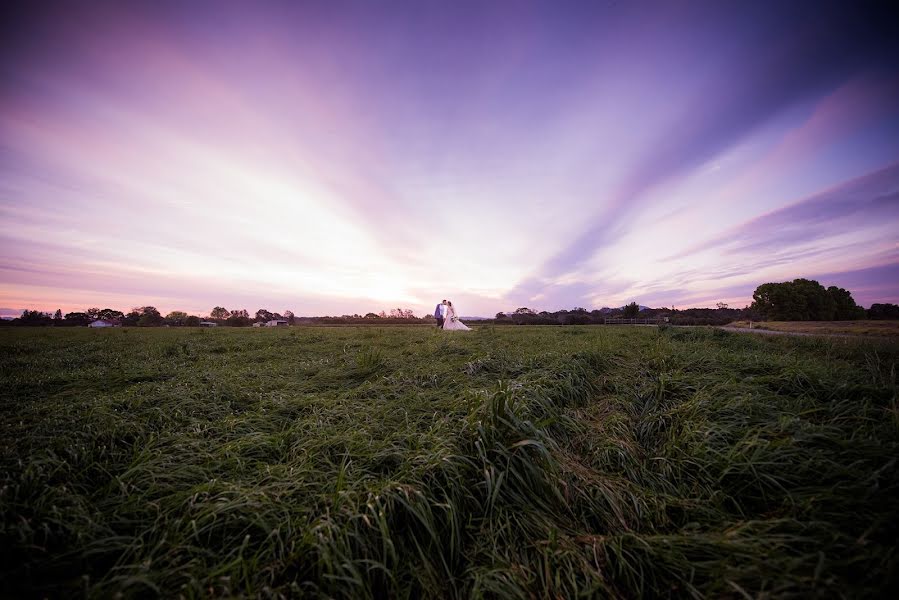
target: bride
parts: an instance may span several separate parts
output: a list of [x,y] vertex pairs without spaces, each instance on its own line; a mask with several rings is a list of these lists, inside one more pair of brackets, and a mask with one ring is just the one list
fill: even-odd
[[447,313],[443,328],[445,330],[453,330],[468,331],[471,329],[460,321],[457,315],[455,309],[451,301],[447,301]]

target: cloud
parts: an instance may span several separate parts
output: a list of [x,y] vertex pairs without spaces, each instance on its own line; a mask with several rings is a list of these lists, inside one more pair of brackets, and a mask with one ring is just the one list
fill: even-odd
[[[775,213],[730,239],[720,239],[720,228],[755,214],[743,204],[739,216],[725,223],[662,223],[641,239],[647,213],[685,218],[665,193],[698,172],[735,178],[745,166],[735,147],[770,126],[774,137],[788,135],[809,105],[862,68],[883,70],[877,82],[895,74],[891,19],[843,3],[777,6],[705,2],[663,3],[655,7],[599,2],[563,9],[533,3],[512,12],[498,5],[409,3],[392,6],[297,3],[253,11],[239,4],[163,2],[150,7],[95,3],[81,11],[16,9],[0,55],[0,268],[0,301],[10,306],[67,303],[162,303],[173,308],[289,301],[297,312],[363,312],[398,305],[428,312],[432,296],[452,295],[466,313],[490,314],[518,306],[587,307],[646,297],[694,298],[784,271],[796,260],[802,268],[844,269],[871,265],[873,256],[858,238],[896,222],[889,193],[860,212],[849,199]],[[895,87],[865,87],[836,103],[864,117],[820,130],[834,136],[840,160],[855,150],[844,141],[860,128],[893,127]],[[706,235],[716,241],[701,248],[715,260],[662,263],[658,256]],[[882,144],[845,168],[854,174],[895,159],[894,145]],[[809,170],[807,189],[821,188],[830,174],[824,162]],[[781,147],[786,154],[807,156],[820,137]],[[853,235],[836,236],[836,220]]]
[[[611,194],[597,203],[602,206],[588,228],[543,265],[540,273],[547,278],[568,272],[590,259],[597,251],[614,243],[627,228],[629,219],[642,202],[646,192],[700,165],[737,142],[760,125],[786,109],[839,85],[860,70],[876,65],[884,66],[895,76],[899,76],[897,65],[884,60],[884,52],[899,53],[899,36],[894,36],[892,20],[880,20],[886,16],[826,3],[811,19],[804,9],[782,15],[783,19],[734,53],[706,83],[698,88],[686,110],[664,130]],[[757,14],[756,21],[745,24],[749,28],[760,27]]]
[[899,162],[865,175],[756,218],[711,240],[690,248],[671,258],[681,258],[711,250],[733,254],[763,253],[798,247],[808,242],[823,241],[830,237],[899,222]]

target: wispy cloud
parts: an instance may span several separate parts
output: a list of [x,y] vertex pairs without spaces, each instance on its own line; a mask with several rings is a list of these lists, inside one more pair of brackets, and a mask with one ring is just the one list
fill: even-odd
[[[850,233],[883,229],[881,233],[886,242],[896,241],[894,225],[899,221],[899,162],[883,169],[860,177],[753,219],[714,238],[679,253],[675,258],[687,256],[710,250],[728,254],[772,252],[785,249],[795,249],[806,244]],[[866,235],[866,242],[869,246],[877,241]]]

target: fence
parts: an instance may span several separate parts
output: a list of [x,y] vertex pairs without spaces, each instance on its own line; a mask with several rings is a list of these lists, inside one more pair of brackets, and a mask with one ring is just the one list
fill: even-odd
[[656,325],[668,322],[668,317],[660,317],[658,318],[603,318],[603,324],[612,325],[620,324],[641,325]]

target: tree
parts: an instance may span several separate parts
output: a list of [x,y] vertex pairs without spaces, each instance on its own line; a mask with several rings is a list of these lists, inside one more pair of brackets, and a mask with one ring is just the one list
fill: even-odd
[[144,307],[134,308],[132,312],[140,313],[136,324],[141,327],[147,327],[158,326],[162,324],[164,320],[159,311],[154,306],[146,306]]
[[513,314],[520,315],[534,315],[535,311],[529,308],[525,307],[520,307],[515,310]]
[[632,302],[626,305],[623,309],[623,314],[624,318],[636,318],[640,312],[639,306],[636,302]]
[[267,322],[273,319],[274,317],[272,313],[266,309],[261,308],[255,312],[255,320],[258,322]]
[[753,294],[752,308],[758,311],[764,318],[772,320],[798,320],[801,311],[800,299],[788,282],[782,283],[766,283],[757,287]]
[[91,319],[95,320],[99,319],[100,309],[95,307],[93,307],[88,309],[87,308],[86,312],[91,318]]
[[368,312],[364,317],[366,319],[376,319],[381,317],[377,314],[372,312]]
[[729,307],[729,305],[727,303],[723,302],[718,302],[716,305],[717,309],[721,310],[724,309],[728,309]]
[[68,326],[84,326],[89,324],[92,320],[88,314],[84,312],[74,312],[70,313],[67,313],[64,318],[64,324]]
[[850,292],[844,289],[833,286],[827,287],[827,292],[833,300],[835,305],[834,320],[857,320],[866,318],[865,310],[856,304]]
[[172,326],[178,326],[178,327],[186,325],[188,317],[187,313],[180,311],[171,311],[165,318],[165,323]]
[[54,315],[54,321],[61,322],[63,317],[62,314],[61,309],[57,309]]
[[223,307],[217,306],[210,311],[210,318],[214,320],[223,320],[228,318],[230,314],[228,310]]
[[31,310],[25,309],[19,319],[19,323],[23,325],[48,325],[51,321],[51,314],[35,310]]
[[834,319],[836,312],[836,304],[833,298],[821,284],[815,280],[797,279],[792,282],[798,290],[800,294],[805,300],[805,311],[804,320],[811,320],[830,321]]
[[871,305],[870,309],[866,312],[869,319],[880,320],[888,320],[899,319],[899,305],[888,303],[876,303]]
[[103,320],[112,321],[116,322],[121,320],[125,315],[120,311],[107,308],[104,309],[99,311],[98,314],[98,318]]
[[200,323],[200,317],[192,315],[186,318],[185,322],[185,326],[190,327],[199,327]]
[[283,314],[285,320],[287,320],[289,325],[294,325],[295,323],[295,317],[294,313],[290,310],[288,308]]
[[246,313],[246,311],[232,311],[231,315],[226,319],[226,324],[233,327],[244,327],[249,326],[252,322],[249,317]]
[[837,304],[832,295],[819,282],[800,278],[789,282],[761,284],[754,293],[752,307],[769,320],[795,321],[818,320],[828,321],[833,320],[836,313]]

